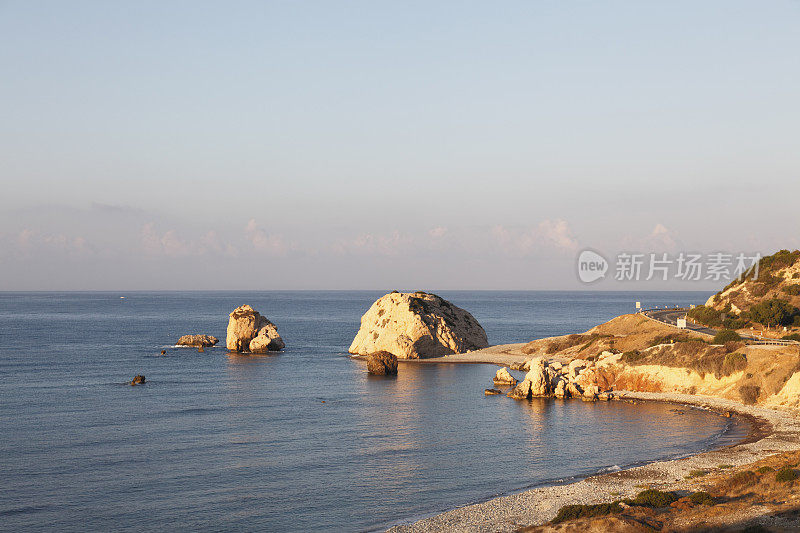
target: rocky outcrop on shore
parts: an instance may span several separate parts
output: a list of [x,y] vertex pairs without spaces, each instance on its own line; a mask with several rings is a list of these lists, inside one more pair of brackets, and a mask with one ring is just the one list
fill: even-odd
[[[548,361],[540,357],[536,357],[515,365],[519,368],[530,368],[523,380],[517,384],[515,388],[508,393],[508,397],[521,400],[538,397],[575,398],[591,401],[599,399],[610,401],[614,396],[610,388],[601,388],[596,384],[595,375],[596,364],[591,361],[577,360],[566,366],[557,361]],[[605,352],[600,358],[614,356],[612,352]]]
[[419,291],[414,293],[392,292],[377,300],[362,317],[361,326],[349,349],[350,354],[365,355],[382,351],[390,352],[400,359],[411,359],[441,356],[466,352],[487,347],[488,343],[485,331],[470,313],[435,295]]
[[216,337],[204,334],[194,334],[192,335],[184,335],[179,338],[176,344],[178,346],[203,347],[210,347],[215,345],[220,341]]
[[286,346],[278,332],[276,326],[265,317],[248,305],[244,305],[235,309],[229,316],[226,340],[226,345],[229,350],[237,352],[263,353],[281,350]]

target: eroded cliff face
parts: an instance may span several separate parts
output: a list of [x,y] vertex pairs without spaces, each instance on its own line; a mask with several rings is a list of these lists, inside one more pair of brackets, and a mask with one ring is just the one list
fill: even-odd
[[393,292],[378,299],[362,317],[361,326],[349,349],[351,354],[364,355],[384,351],[403,359],[433,357],[466,352],[488,346],[486,333],[477,321],[470,313],[435,295],[423,292],[407,293]]

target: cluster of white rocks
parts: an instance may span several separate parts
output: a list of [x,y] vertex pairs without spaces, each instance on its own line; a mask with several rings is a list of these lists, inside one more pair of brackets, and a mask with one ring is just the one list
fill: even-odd
[[596,361],[576,359],[565,365],[557,361],[548,361],[539,356],[511,366],[511,370],[519,370],[528,372],[519,384],[506,367],[499,369],[493,380],[496,385],[516,385],[506,396],[520,400],[535,397],[577,398],[588,401],[613,399],[612,391],[601,391],[596,382],[596,372],[617,362],[620,356],[611,352],[603,352]]

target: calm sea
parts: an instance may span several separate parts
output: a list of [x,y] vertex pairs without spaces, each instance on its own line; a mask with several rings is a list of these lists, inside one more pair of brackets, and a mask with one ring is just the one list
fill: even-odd
[[[347,531],[370,530],[526,488],[660,458],[676,457],[716,445],[730,421],[701,410],[674,413],[669,405],[540,401],[524,402],[484,395],[496,368],[486,365],[401,365],[398,378],[369,378],[362,362],[350,360],[345,352],[358,328],[360,316],[382,292],[189,292],[183,293],[0,293],[0,530],[62,530],[66,531],[162,529],[305,531],[312,529]],[[475,314],[494,345],[580,331],[632,309],[636,299],[647,305],[702,303],[708,293],[508,292],[440,292],[442,296]],[[231,355],[222,347],[204,350],[172,347],[182,333],[209,333],[224,341],[228,312],[246,302],[276,323],[288,347],[280,355],[254,357]],[[145,387],[124,385],[138,373],[148,377]]]

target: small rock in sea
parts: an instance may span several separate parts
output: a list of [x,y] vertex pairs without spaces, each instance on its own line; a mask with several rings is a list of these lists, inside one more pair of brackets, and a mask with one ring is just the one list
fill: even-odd
[[166,355],[166,351],[164,350],[162,350],[161,353],[161,355]]
[[493,381],[496,384],[501,384],[513,386],[516,385],[517,381],[509,372],[507,368],[503,367],[497,371]]
[[724,414],[724,415],[726,418],[730,418],[732,417],[732,413],[730,411],[726,411]]
[[501,391],[497,389],[485,389],[485,395],[497,395],[501,394]]
[[369,374],[378,375],[397,375],[397,358],[394,354],[384,351],[380,351],[370,354],[367,358],[367,369]]
[[131,386],[139,385],[141,384],[145,384],[146,381],[145,376],[141,375],[136,375],[132,381],[130,383]]
[[204,352],[204,348],[203,346],[199,346],[198,348],[198,352],[202,353]]
[[219,341],[216,337],[204,334],[196,334],[192,335],[185,335],[180,337],[176,343],[176,345],[180,346],[203,347],[208,347],[216,345]]

